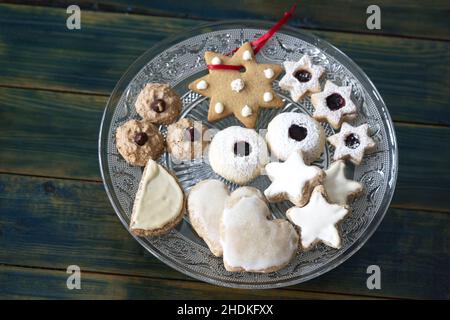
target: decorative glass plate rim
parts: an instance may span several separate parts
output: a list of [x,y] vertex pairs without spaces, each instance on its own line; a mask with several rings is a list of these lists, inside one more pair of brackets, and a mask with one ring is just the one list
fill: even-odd
[[395,191],[398,171],[398,150],[396,137],[392,119],[382,98],[375,86],[363,70],[344,53],[326,41],[321,39],[309,32],[288,26],[284,26],[279,32],[296,37],[300,35],[304,38],[308,38],[308,42],[335,58],[346,67],[352,68],[352,73],[365,88],[370,88],[373,96],[377,99],[380,106],[380,112],[385,118],[390,140],[390,151],[392,158],[392,166],[387,180],[390,184],[390,189],[384,195],[381,205],[363,234],[351,245],[340,253],[339,257],[324,265],[313,272],[298,278],[276,283],[260,284],[253,284],[233,282],[227,282],[210,278],[190,271],[160,254],[147,245],[144,241],[130,232],[126,221],[116,201],[108,169],[106,157],[101,154],[106,149],[107,137],[114,109],[129,84],[145,65],[161,52],[178,43],[190,37],[185,35],[200,34],[215,31],[236,28],[240,29],[253,28],[268,29],[272,26],[273,22],[257,20],[230,20],[211,23],[207,23],[188,30],[181,35],[170,37],[155,44],[134,61],[118,81],[108,100],[101,120],[98,143],[98,150],[100,170],[104,187],[110,202],[116,214],[123,225],[134,239],[142,246],[162,262],[180,272],[193,278],[213,284],[226,287],[254,289],[277,288],[298,284],[315,278],[335,268],[347,260],[361,248],[374,233],[383,219],[388,209]]

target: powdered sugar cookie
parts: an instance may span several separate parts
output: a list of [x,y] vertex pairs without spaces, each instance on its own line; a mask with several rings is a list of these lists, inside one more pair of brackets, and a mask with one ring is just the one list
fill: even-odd
[[267,143],[273,155],[282,160],[286,160],[291,153],[295,151],[302,151],[303,156],[305,163],[310,163],[318,159],[324,150],[325,140],[325,133],[321,125],[315,120],[308,115],[294,112],[286,112],[278,115],[272,119],[268,125],[268,130],[266,136]]
[[312,193],[311,198],[308,204],[302,208],[294,207],[287,210],[286,215],[296,226],[300,227],[300,235],[302,248],[308,251],[315,243],[322,242],[329,246],[337,249],[341,247],[341,241],[336,224],[340,222],[348,213],[350,211],[343,206],[328,203],[324,196],[325,192],[323,186],[317,186]]
[[260,191],[254,188],[248,187],[241,187],[232,193],[226,203],[222,218],[220,234],[220,239],[223,249],[223,259],[226,270],[234,272],[244,271],[257,272],[272,272],[280,269],[287,265],[296,254],[298,247],[298,235],[294,228],[287,220],[281,219],[270,220],[271,213]]
[[314,166],[309,166],[304,163],[301,152],[296,152],[294,151],[285,162],[270,162],[265,168],[268,176],[272,182],[270,186],[263,192],[270,202],[275,202],[284,200],[288,200],[300,207],[306,204],[314,187],[322,182],[324,175],[324,171],[318,167]]
[[376,143],[368,135],[368,124],[363,124],[357,127],[354,127],[344,122],[340,131],[340,132],[327,138],[327,139],[335,148],[333,159],[335,160],[344,159],[348,159],[358,166],[360,164],[364,156],[365,152],[374,148]]
[[353,198],[359,195],[363,190],[363,185],[359,182],[348,179],[345,176],[345,161],[339,160],[332,163],[329,168],[325,171],[326,175],[323,184],[327,194],[327,196],[331,203],[335,203],[344,206],[348,204],[349,199]]
[[148,83],[138,95],[135,105],[136,110],[141,117],[155,124],[168,124],[174,122],[181,112],[181,101],[179,96],[168,84]]
[[307,93],[315,93],[321,91],[320,83],[319,81],[325,70],[323,67],[312,64],[310,56],[304,55],[298,62],[288,61],[283,62],[286,73],[280,81],[279,86],[283,89],[290,92],[292,100],[297,102]]
[[355,105],[351,99],[351,86],[346,86],[340,87],[329,81],[327,81],[322,92],[311,95],[311,101],[315,109],[313,116],[316,119],[320,121],[327,121],[335,129],[339,129],[343,121],[351,120],[356,117],[357,110]]
[[238,184],[244,184],[259,176],[269,160],[267,146],[265,140],[254,130],[235,126],[231,126],[217,133],[212,140],[209,149],[209,161],[212,168],[216,173],[229,180]]
[[190,222],[196,232],[206,243],[213,254],[218,257],[222,256],[222,247],[220,241],[220,224],[225,202],[229,196],[229,192],[227,187],[222,181],[210,179],[199,182],[190,191],[187,202]]
[[238,70],[209,70],[209,74],[196,80],[189,84],[189,89],[194,91],[204,96],[210,97],[210,103],[208,115],[208,121],[216,121],[234,114],[234,116],[248,128],[254,128],[256,123],[259,108],[278,108],[283,106],[283,102],[280,97],[276,94],[272,87],[272,82],[281,74],[282,70],[281,66],[273,64],[261,64],[257,63],[250,43],[244,43],[231,57],[208,51],[204,54],[207,65],[214,65],[221,64],[226,65],[243,66],[242,72]]
[[167,133],[167,138],[166,138],[168,150],[174,159],[179,160],[190,160],[202,157],[203,153],[206,149],[209,142],[204,138],[204,134],[207,129],[200,121],[193,121],[192,119],[184,118],[168,126]]

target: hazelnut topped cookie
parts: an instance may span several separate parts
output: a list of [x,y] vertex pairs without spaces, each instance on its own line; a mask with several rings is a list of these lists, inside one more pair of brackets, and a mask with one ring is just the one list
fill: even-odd
[[167,139],[168,150],[174,159],[182,161],[185,160],[191,160],[202,157],[203,153],[207,146],[209,141],[204,139],[204,134],[207,129],[201,122],[186,118],[184,118],[168,126]]
[[139,94],[136,101],[135,106],[137,113],[143,118],[155,124],[169,124],[174,122],[180,114],[182,107],[180,97],[168,84],[148,83]]

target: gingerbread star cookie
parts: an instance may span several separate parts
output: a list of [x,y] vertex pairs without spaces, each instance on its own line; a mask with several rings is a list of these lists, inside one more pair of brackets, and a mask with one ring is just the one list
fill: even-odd
[[313,105],[315,110],[312,116],[319,121],[327,121],[335,129],[339,129],[343,121],[351,120],[356,117],[357,110],[355,105],[351,99],[351,93],[352,89],[351,86],[345,86],[339,87],[330,81],[326,81],[323,92],[312,94],[311,97],[311,102]]
[[241,71],[233,70],[209,70],[209,74],[205,76],[195,80],[189,84],[189,89],[202,95],[210,98],[210,104],[208,114],[208,121],[216,121],[234,114],[239,121],[249,128],[254,128],[256,124],[259,108],[279,108],[283,106],[283,101],[277,95],[272,87],[272,82],[281,74],[282,70],[281,66],[273,64],[261,64],[257,63],[252,47],[250,43],[245,43],[230,57],[213,52],[205,52],[205,60],[208,65],[239,65],[243,67]]
[[345,177],[345,161],[339,160],[332,163],[329,168],[325,172],[326,176],[323,182],[328,198],[330,202],[345,206],[347,205],[350,198],[354,198],[362,192],[363,188],[362,184],[356,181],[350,180]]
[[265,169],[268,176],[272,183],[264,192],[267,199],[271,202],[286,200],[288,200],[300,207],[307,203],[311,194],[312,189],[317,185],[321,183],[324,177],[324,171],[318,167],[314,166],[309,166],[305,164],[301,152],[294,151],[284,163],[272,162],[266,165]]
[[294,207],[287,210],[286,214],[289,220],[297,226],[300,227],[300,232],[301,244],[304,250],[309,250],[315,243],[322,242],[331,247],[338,249],[341,247],[341,239],[336,224],[338,223],[348,214],[349,210],[342,206],[335,204],[331,204],[326,200],[324,195],[325,193],[323,186],[317,186],[313,191],[311,198],[308,204],[302,208]]
[[282,89],[290,92],[292,100],[297,102],[307,93],[315,93],[320,92],[321,89],[319,81],[325,70],[323,67],[312,64],[310,57],[305,54],[298,62],[290,61],[286,61],[283,63],[286,73],[280,81],[279,84]]
[[354,127],[345,122],[342,125],[340,132],[329,137],[327,139],[335,148],[333,159],[336,160],[343,159],[347,159],[358,165],[360,164],[366,151],[374,148],[375,144],[374,140],[368,136],[368,124],[363,124],[357,127]]

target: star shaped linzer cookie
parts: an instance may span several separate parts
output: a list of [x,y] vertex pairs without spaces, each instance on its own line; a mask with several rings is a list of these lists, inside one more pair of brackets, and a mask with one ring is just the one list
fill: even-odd
[[245,43],[230,57],[209,51],[205,53],[205,60],[208,65],[218,65],[216,64],[244,66],[241,71],[233,70],[209,70],[209,74],[193,81],[189,85],[189,89],[210,98],[210,104],[208,114],[208,121],[216,121],[234,114],[239,121],[249,128],[254,128],[257,120],[258,112],[259,108],[278,108],[283,106],[283,101],[277,95],[272,87],[272,82],[282,73],[282,66],[273,64],[263,64],[257,63],[252,47],[250,43]]

